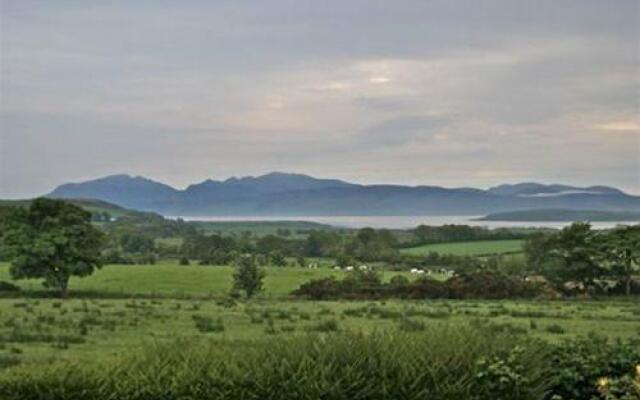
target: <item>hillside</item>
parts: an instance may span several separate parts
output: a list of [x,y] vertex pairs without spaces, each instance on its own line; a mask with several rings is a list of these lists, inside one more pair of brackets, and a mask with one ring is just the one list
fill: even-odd
[[625,212],[586,210],[552,209],[536,209],[534,210],[525,210],[490,214],[477,220],[488,221],[581,221],[608,222],[621,222],[640,221],[640,212]]
[[[82,199],[65,199],[65,200],[90,212],[93,214],[102,214],[106,213],[112,217],[116,217],[141,214],[140,212],[122,207],[102,200]],[[31,200],[0,200],[0,216],[8,210],[15,207],[27,207],[31,202]]]
[[305,175],[276,172],[256,177],[232,178],[222,181],[207,180],[180,190],[146,178],[123,175],[116,175],[80,183],[64,184],[48,195],[55,198],[92,198],[104,200],[124,207],[174,216],[334,216],[339,215],[362,216],[441,215],[478,215],[536,209],[596,210],[622,212],[640,212],[640,197],[629,195],[615,188],[596,186],[583,188],[564,185],[545,185],[534,183],[498,186],[487,190],[468,188],[447,188],[431,186],[369,185],[354,184],[334,179],[318,179]]

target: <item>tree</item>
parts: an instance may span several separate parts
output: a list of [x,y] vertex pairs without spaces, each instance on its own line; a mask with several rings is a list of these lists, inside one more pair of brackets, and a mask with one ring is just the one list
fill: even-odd
[[609,274],[623,282],[626,296],[631,295],[631,285],[634,274],[640,272],[640,225],[632,226],[615,229],[602,235],[599,255],[603,264]]
[[272,251],[270,254],[270,260],[271,262],[274,266],[283,267],[287,265],[287,263],[286,259],[283,254],[279,251]]
[[258,267],[254,257],[250,255],[242,255],[236,261],[236,268],[233,277],[233,292],[245,292],[246,298],[251,298],[262,290],[263,279],[266,275],[264,271]]
[[91,224],[91,213],[64,201],[40,198],[33,201],[29,207],[16,209],[10,217],[3,238],[11,261],[10,273],[14,279],[33,278],[44,278],[44,287],[57,288],[63,297],[67,297],[68,283],[71,276],[87,276],[93,273],[95,269],[101,267],[101,250],[103,243],[103,233]]
[[542,242],[537,243],[536,248],[540,272],[549,280],[558,283],[563,283],[569,281],[575,281],[580,282],[587,286],[593,285],[594,280],[601,278],[604,274],[604,269],[596,262],[598,254],[595,235],[588,223],[577,222],[549,236]]

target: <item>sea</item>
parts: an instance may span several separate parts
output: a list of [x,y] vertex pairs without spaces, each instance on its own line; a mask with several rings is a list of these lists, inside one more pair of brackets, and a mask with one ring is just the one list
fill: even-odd
[[[212,221],[216,222],[261,221],[299,221],[314,222],[338,227],[351,228],[361,228],[365,227],[395,229],[409,229],[421,225],[441,226],[448,224],[454,224],[484,227],[491,229],[496,228],[514,227],[531,228],[562,228],[571,224],[571,222],[563,221],[479,221],[480,216],[194,216],[182,217],[176,216],[171,218],[181,218],[187,221]],[[620,225],[631,225],[638,224],[638,221],[622,221],[618,222],[591,222],[593,229],[608,229]]]

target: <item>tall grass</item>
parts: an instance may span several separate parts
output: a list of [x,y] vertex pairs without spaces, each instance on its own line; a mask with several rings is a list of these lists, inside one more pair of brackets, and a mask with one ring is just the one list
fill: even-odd
[[439,400],[499,399],[522,400],[542,399],[551,382],[544,345],[526,338],[500,334],[485,334],[477,328],[442,324],[431,326],[420,332],[375,333],[367,335],[343,331],[334,333],[293,335],[286,338],[276,337],[233,345],[217,340],[198,341],[182,339],[174,342],[150,344],[136,353],[106,362],[89,364],[70,361],[42,366],[24,364],[7,369],[0,378],[0,398],[32,400],[116,399],[123,400],[160,399],[164,400],[183,399],[425,399]]

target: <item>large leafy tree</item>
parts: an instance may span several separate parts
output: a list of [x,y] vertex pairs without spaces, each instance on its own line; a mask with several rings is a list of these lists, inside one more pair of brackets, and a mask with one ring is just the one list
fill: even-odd
[[[527,248],[530,260],[534,259],[543,275],[558,284],[569,281],[581,282],[586,286],[592,286],[595,280],[603,276],[605,271],[598,262],[598,252],[595,234],[588,223],[575,223],[551,235],[545,239]],[[540,250],[533,252],[533,248]]]
[[7,220],[3,239],[11,262],[10,273],[14,279],[33,278],[42,278],[44,286],[58,289],[63,297],[67,297],[68,283],[71,276],[88,276],[101,266],[101,249],[103,242],[103,233],[91,224],[91,213],[64,201],[42,198],[33,201],[28,208],[17,208]]
[[599,241],[600,247],[600,255],[601,261],[610,276],[620,280],[624,285],[626,295],[630,295],[633,275],[640,273],[640,225],[618,228],[604,234]]

